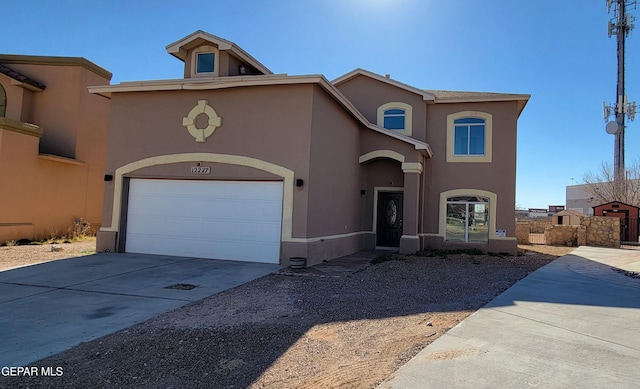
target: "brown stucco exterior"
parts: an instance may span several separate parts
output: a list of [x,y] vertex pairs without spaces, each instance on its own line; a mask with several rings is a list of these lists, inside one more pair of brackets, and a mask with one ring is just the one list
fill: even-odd
[[[407,254],[429,247],[478,247],[486,251],[516,251],[514,211],[517,119],[529,95],[482,94],[423,91],[359,69],[331,83],[321,76],[297,76],[275,75],[232,43],[200,31],[166,47],[167,51],[185,63],[184,80],[140,82],[90,88],[91,92],[111,98],[106,174],[114,178],[105,185],[103,226],[98,235],[98,251],[126,251],[127,190],[130,180],[148,178],[220,181],[283,181],[282,220],[279,263],[286,265],[291,257],[302,256],[311,264],[381,245],[381,228],[400,228],[399,232],[387,231],[394,247]],[[487,126],[490,130],[489,162],[448,162],[448,116],[468,111],[480,113],[489,119]],[[488,239],[483,243],[449,243],[443,229],[447,216],[447,198],[462,194],[488,198]],[[410,109],[411,132],[387,130],[378,122],[382,111],[390,102]],[[193,74],[192,60],[200,47],[215,50],[218,60],[216,74]],[[199,105],[213,109],[219,118],[193,117],[196,131],[208,131],[214,122],[216,129],[205,139],[194,138],[187,129],[192,120],[185,116]],[[188,170],[195,164],[212,169],[210,174],[196,176]],[[390,196],[395,196],[398,207],[378,207]],[[241,67],[251,71],[241,76],[236,71]]]
[[[82,58],[0,55],[0,65],[12,71],[0,74],[0,84],[6,95],[6,115],[0,118],[0,179],[3,183],[0,192],[0,243],[21,239],[39,239],[66,235],[74,225],[74,220],[81,217],[95,229],[99,228],[102,220],[103,180],[106,157],[106,135],[110,100],[88,93],[88,85],[108,85],[111,76],[109,72]],[[22,131],[31,127],[34,131]]]

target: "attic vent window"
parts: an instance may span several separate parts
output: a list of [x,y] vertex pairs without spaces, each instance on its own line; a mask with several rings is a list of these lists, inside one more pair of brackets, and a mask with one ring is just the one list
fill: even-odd
[[207,53],[197,53],[197,65],[196,69],[197,73],[213,73],[215,69],[214,67],[215,61],[215,53],[205,52]]

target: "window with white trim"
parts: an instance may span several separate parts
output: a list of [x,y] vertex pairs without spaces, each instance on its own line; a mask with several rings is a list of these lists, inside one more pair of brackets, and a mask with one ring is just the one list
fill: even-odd
[[405,124],[406,114],[404,109],[394,108],[383,111],[383,127],[387,129],[394,130],[398,130],[405,131]]
[[215,53],[209,52],[205,52],[201,53],[197,53],[196,58],[197,56],[196,65],[196,72],[200,74],[201,73],[213,73],[215,69]]
[[412,132],[412,106],[408,104],[400,102],[389,102],[377,108],[377,125],[384,128],[392,131],[396,131],[405,135],[411,136]]
[[194,49],[191,54],[191,77],[219,76],[219,51],[216,47],[209,45],[204,45]]
[[492,115],[484,112],[474,111],[465,111],[447,115],[447,162],[465,162],[469,163],[486,162],[492,162]]

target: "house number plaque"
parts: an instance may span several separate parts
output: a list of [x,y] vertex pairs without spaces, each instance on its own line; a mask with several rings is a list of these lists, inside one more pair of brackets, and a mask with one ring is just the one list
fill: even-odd
[[192,166],[191,169],[191,173],[194,174],[203,175],[207,175],[211,173],[211,168],[207,166]]

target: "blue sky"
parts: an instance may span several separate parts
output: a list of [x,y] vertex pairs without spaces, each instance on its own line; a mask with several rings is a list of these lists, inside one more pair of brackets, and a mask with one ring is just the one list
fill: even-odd
[[[389,73],[394,79],[420,88],[532,94],[531,99],[520,118],[518,131],[517,204],[524,207],[542,207],[565,204],[565,185],[581,183],[586,172],[598,170],[602,162],[613,162],[614,137],[605,133],[601,103],[614,101],[616,90],[616,42],[607,35],[608,14],[604,0],[228,0],[193,1],[191,8],[178,1],[95,0],[77,1],[20,0],[3,4],[4,21],[0,26],[0,36],[4,37],[0,51],[10,54],[48,55],[84,57],[113,72],[112,84],[124,81],[182,78],[182,63],[165,52],[166,46],[199,29],[235,42],[275,73],[302,74],[323,74],[330,80],[359,67],[381,74]],[[640,101],[640,31],[633,30],[627,41],[627,92],[630,100]],[[626,134],[626,164],[640,157],[640,122],[629,122]],[[640,17],[640,10],[631,10],[632,15]]]

